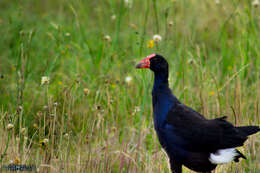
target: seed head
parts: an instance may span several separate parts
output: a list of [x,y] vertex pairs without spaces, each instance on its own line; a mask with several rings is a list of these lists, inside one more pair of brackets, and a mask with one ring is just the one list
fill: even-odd
[[70,136],[68,135],[70,134],[66,133],[65,132],[64,137],[68,138]]
[[116,127],[112,127],[112,131],[116,131]]
[[259,5],[259,0],[254,0],[252,3],[252,4],[256,9]]
[[105,35],[104,38],[105,41],[110,42],[111,42],[111,37],[109,35]]
[[159,35],[157,34],[153,36],[153,40],[156,42],[160,42],[162,39],[163,38]]
[[14,127],[14,125],[10,123],[7,125],[7,130],[12,130]]
[[84,88],[83,90],[85,95],[88,95],[90,91],[89,90],[88,88]]
[[191,57],[188,61],[188,64],[193,64],[194,63],[194,59],[192,58]]
[[219,5],[220,4],[220,0],[215,0],[215,4]]
[[130,84],[132,80],[132,77],[131,76],[127,76],[125,79],[125,82],[128,84]]
[[111,16],[111,20],[114,21],[116,19],[116,15],[115,14]]
[[173,26],[173,21],[169,21],[168,24],[169,27]]
[[47,76],[42,76],[41,81],[41,85],[48,85],[50,80],[51,79]]
[[38,129],[38,126],[35,122],[33,125],[33,128]]
[[21,128],[20,134],[21,133],[23,136],[25,134],[26,130],[26,128]]

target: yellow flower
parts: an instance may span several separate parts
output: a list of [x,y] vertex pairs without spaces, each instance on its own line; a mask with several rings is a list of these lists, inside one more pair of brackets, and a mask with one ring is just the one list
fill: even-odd
[[17,157],[15,158],[13,163],[15,164],[19,164],[20,163],[20,159]]
[[15,65],[14,67],[13,65],[11,68],[12,71],[15,71],[16,69]]
[[57,82],[59,83],[57,84],[62,85],[62,82],[60,81]]
[[116,84],[112,83],[114,84],[111,84],[111,86],[112,88],[116,88]]
[[48,145],[49,139],[45,138],[39,142],[40,146],[45,147]]
[[154,46],[154,40],[150,40],[149,42],[148,40],[148,44],[147,47],[149,48],[153,48]]
[[229,71],[232,70],[232,66],[228,66],[228,69]]
[[214,96],[215,94],[215,92],[214,91],[210,91],[209,94],[210,96]]

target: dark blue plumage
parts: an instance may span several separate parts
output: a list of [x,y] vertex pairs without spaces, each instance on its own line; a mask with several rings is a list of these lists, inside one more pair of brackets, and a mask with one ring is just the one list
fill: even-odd
[[199,113],[184,105],[173,95],[168,85],[168,63],[163,57],[157,54],[152,54],[140,62],[136,67],[139,68],[149,68],[153,71],[155,76],[154,80],[154,84],[152,92],[153,109],[154,115],[154,126],[160,143],[165,150],[169,158],[172,172],[177,173],[182,173],[182,164],[193,170],[203,172],[208,172],[214,169],[219,164],[226,163],[233,160],[237,162],[240,157],[245,158],[243,154],[236,150],[235,147],[242,146],[248,136],[257,132],[260,130],[258,126],[253,126],[235,127],[230,123],[226,121],[226,117],[210,120],[207,119]]

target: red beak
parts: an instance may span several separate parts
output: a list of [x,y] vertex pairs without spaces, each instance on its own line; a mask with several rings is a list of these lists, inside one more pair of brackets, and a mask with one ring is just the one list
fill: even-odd
[[157,55],[155,54],[153,54],[149,56],[140,61],[136,66],[137,69],[150,68],[150,59],[155,56]]

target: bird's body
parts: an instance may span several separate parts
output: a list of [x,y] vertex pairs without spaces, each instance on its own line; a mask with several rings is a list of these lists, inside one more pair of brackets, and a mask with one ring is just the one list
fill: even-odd
[[[227,163],[231,161],[239,161],[239,157],[244,158],[246,157],[235,148],[243,145],[248,136],[257,132],[260,130],[258,126],[254,126],[234,127],[231,123],[227,122],[225,117],[209,120],[202,115],[180,102],[172,93],[168,83],[168,63],[162,56],[154,54],[140,62],[141,65],[147,64],[144,68],[150,68],[155,74],[153,91],[152,92],[152,96],[154,117],[154,126],[160,143],[166,152],[169,158],[172,172],[177,173],[182,173],[182,165],[183,165],[195,171],[202,172],[208,172],[215,169],[218,164]],[[137,68],[142,68],[142,66],[137,66]]]

